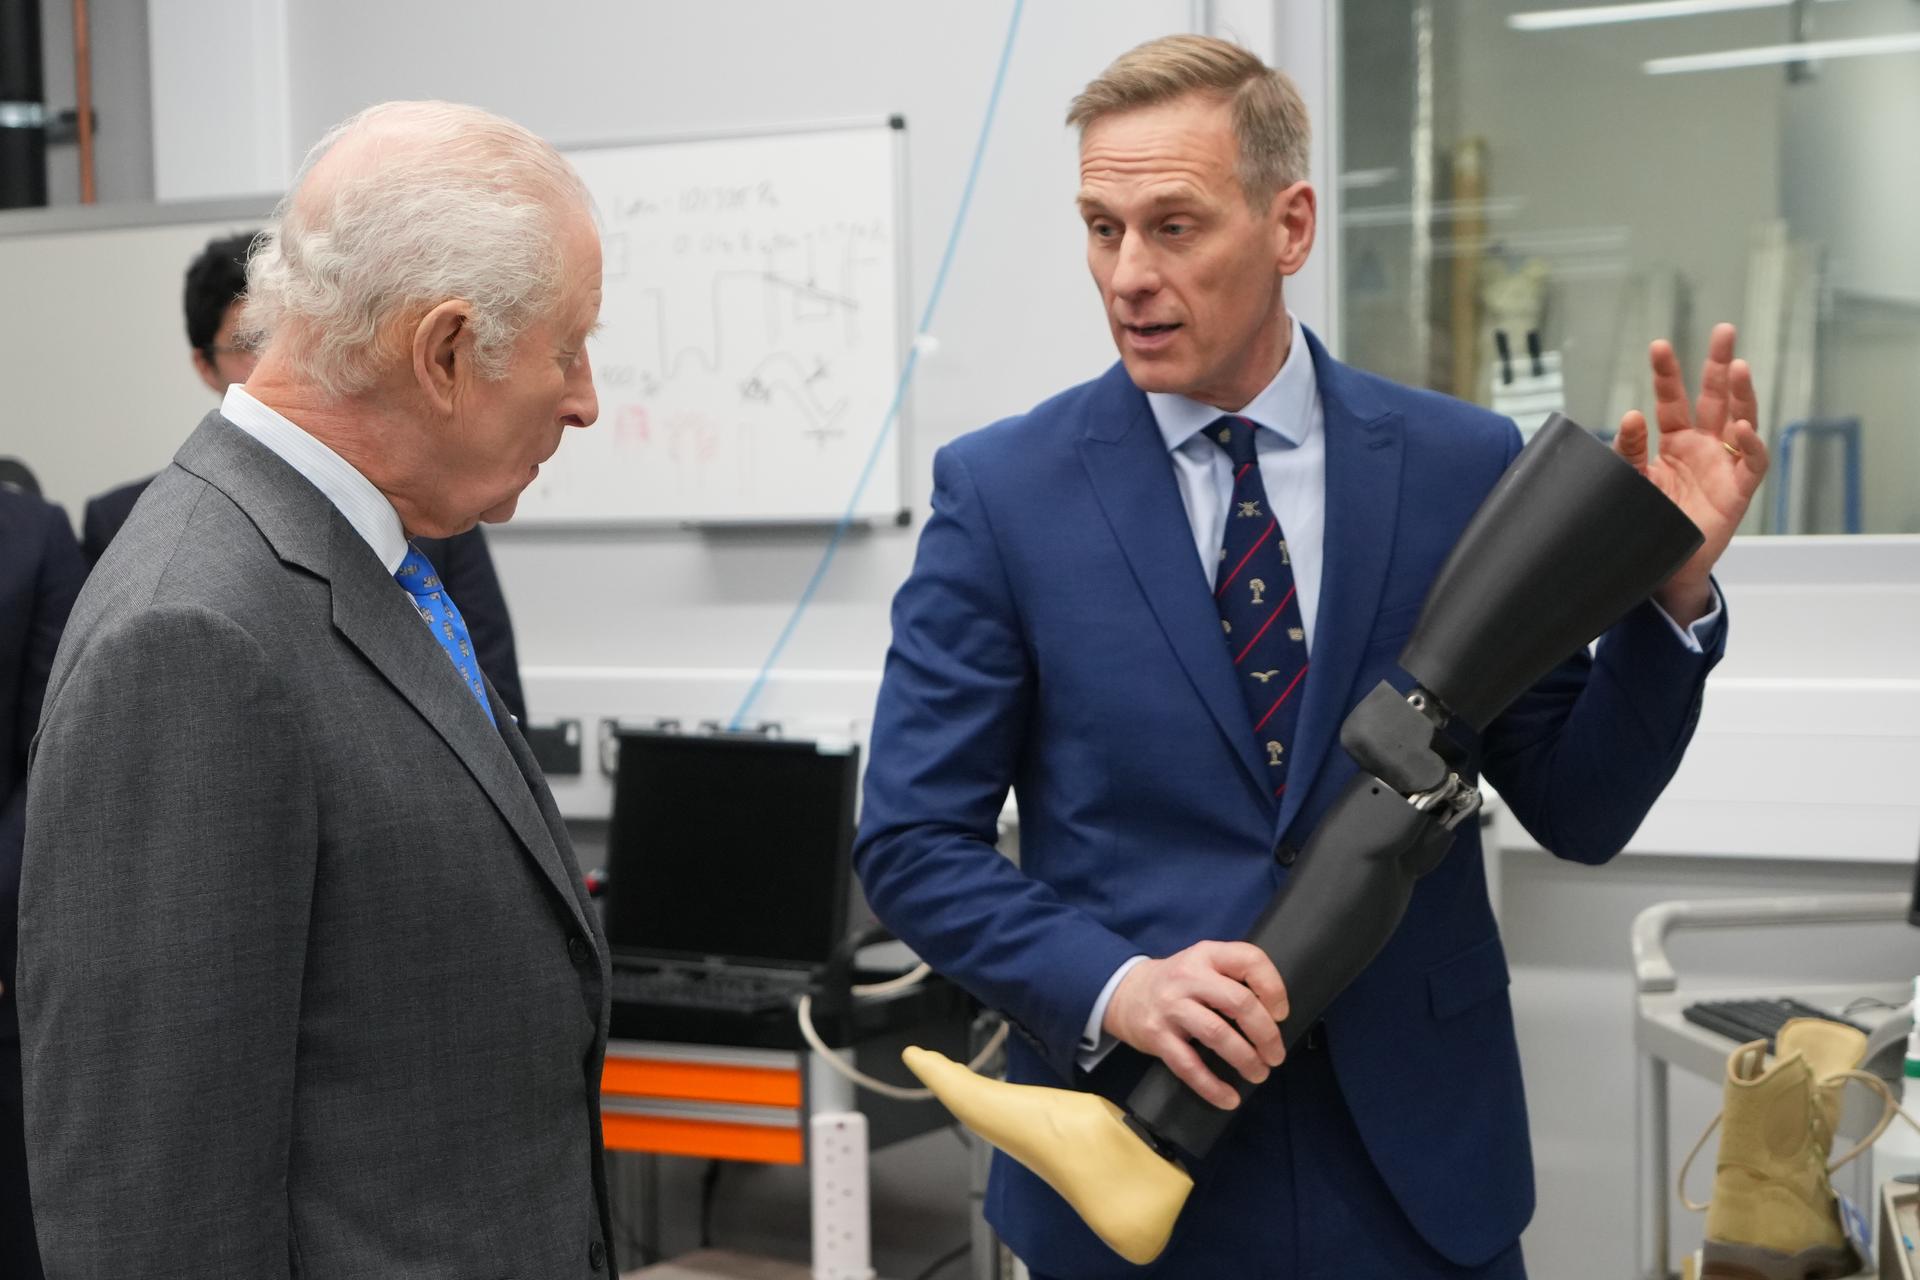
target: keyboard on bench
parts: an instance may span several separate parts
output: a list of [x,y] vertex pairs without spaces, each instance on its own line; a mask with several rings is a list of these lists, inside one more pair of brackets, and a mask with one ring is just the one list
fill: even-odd
[[1783,997],[1701,1001],[1688,1006],[1681,1012],[1686,1020],[1742,1044],[1763,1039],[1772,1053],[1776,1035],[1781,1026],[1790,1019],[1808,1017],[1838,1022],[1866,1032],[1867,1028],[1848,1019],[1797,1000]]
[[613,999],[620,1002],[727,1010],[748,1013],[776,1010],[791,1004],[808,989],[804,980],[785,981],[752,975],[679,971],[636,971],[614,967],[611,990]]

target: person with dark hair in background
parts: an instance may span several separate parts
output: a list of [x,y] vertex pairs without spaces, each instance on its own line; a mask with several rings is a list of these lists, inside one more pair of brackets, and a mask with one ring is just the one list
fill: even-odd
[[41,496],[41,490],[37,479],[29,468],[19,459],[11,457],[0,457],[0,486],[21,493],[36,497]]
[[[215,395],[224,396],[229,385],[244,384],[255,366],[257,356],[240,338],[248,253],[257,233],[247,232],[211,239],[187,269],[184,288],[185,325],[195,372]],[[448,539],[419,539],[419,544],[462,605],[479,664],[514,716],[524,722],[526,713],[511,620],[484,535],[477,527]],[[83,514],[81,545],[88,566],[96,566],[154,477],[148,476],[90,499]]]
[[[210,240],[186,270],[184,290],[184,317],[194,371],[215,395],[224,395],[229,384],[244,383],[255,365],[255,355],[238,341],[237,333],[246,283],[246,258],[255,233],[245,232]],[[88,566],[96,565],[153,478],[148,476],[90,499],[83,512],[81,544]]]
[[42,1275],[28,1195],[19,1027],[15,997],[17,912],[23,843],[29,746],[37,726],[49,674],[69,611],[86,577],[86,568],[63,511],[12,485],[0,484],[0,806],[0,942],[0,1274],[19,1280],[37,1280]]

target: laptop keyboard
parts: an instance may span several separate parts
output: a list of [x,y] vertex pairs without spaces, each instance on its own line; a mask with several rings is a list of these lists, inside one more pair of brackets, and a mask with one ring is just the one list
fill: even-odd
[[1697,1002],[1684,1008],[1681,1015],[1689,1021],[1741,1043],[1765,1039],[1771,1053],[1778,1030],[1789,1019],[1807,1017],[1836,1021],[1863,1031],[1868,1029],[1855,1022],[1791,998],[1747,999]]
[[760,974],[686,970],[630,970],[616,966],[612,972],[612,999],[622,1002],[724,1010],[749,1013],[783,1009],[791,1004],[808,988],[802,976],[786,979]]

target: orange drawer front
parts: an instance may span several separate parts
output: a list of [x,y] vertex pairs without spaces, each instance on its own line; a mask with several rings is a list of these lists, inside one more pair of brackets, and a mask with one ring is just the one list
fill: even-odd
[[774,1106],[796,1108],[802,1104],[802,1084],[799,1070],[682,1062],[654,1059],[608,1056],[604,1063],[602,1094],[721,1103]]
[[803,1134],[797,1129],[608,1112],[602,1114],[604,1145],[611,1150],[749,1161],[774,1164],[799,1165],[804,1162]]

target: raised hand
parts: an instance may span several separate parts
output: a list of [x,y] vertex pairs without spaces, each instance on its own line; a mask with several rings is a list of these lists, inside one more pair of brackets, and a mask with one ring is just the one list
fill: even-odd
[[1657,450],[1650,458],[1648,421],[1638,409],[1624,414],[1614,444],[1615,450],[1665,493],[1700,528],[1705,540],[1693,557],[1656,593],[1655,599],[1683,627],[1709,612],[1713,601],[1708,575],[1729,543],[1768,471],[1768,453],[1755,428],[1757,404],[1748,362],[1734,358],[1735,326],[1723,322],[1714,328],[1702,372],[1700,395],[1689,410],[1686,385],[1671,343],[1664,339],[1651,343],[1650,356],[1656,398]]

